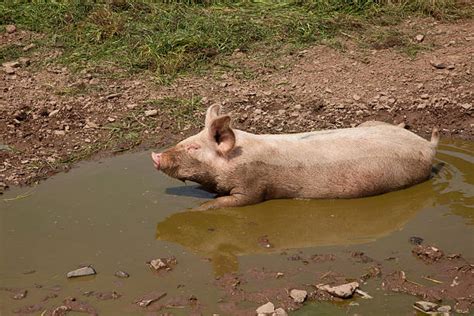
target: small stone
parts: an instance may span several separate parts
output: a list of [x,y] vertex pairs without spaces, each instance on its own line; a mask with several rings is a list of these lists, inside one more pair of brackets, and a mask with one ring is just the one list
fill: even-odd
[[280,272],[277,272],[276,275],[277,280],[279,278],[280,278],[284,277],[284,273]]
[[59,136],[63,136],[67,133],[63,130],[55,130],[54,133],[55,135]]
[[350,283],[345,284],[338,286],[336,286],[332,287],[328,285],[317,285],[317,288],[321,290],[325,290],[326,291],[332,295],[335,296],[342,298],[348,298],[352,296],[355,291],[359,286],[359,282],[352,282]]
[[24,47],[23,46],[23,51],[26,52],[36,47],[37,46],[33,43],[32,43],[28,45]]
[[423,42],[423,41],[425,37],[423,34],[419,34],[415,36],[415,40],[420,43]]
[[414,245],[421,245],[424,240],[423,238],[415,236],[413,236],[409,238],[409,242]]
[[131,103],[133,104],[128,104],[125,106],[129,109],[133,109],[137,107],[139,105],[135,103]]
[[466,110],[470,110],[472,107],[472,105],[467,103],[464,103],[459,105]]
[[389,98],[388,101],[389,104],[394,104],[396,101],[396,99],[394,98]]
[[56,115],[59,111],[59,109],[56,109],[52,111],[48,114],[48,117],[52,117]]
[[437,304],[431,302],[423,301],[418,301],[414,303],[413,307],[418,310],[424,312],[431,312],[436,310],[438,306]]
[[114,275],[119,278],[129,278],[130,275],[126,272],[121,270],[117,270],[119,271],[116,271]]
[[430,64],[434,67],[438,69],[445,69],[447,67],[446,64],[440,61],[436,60],[432,60],[431,62],[430,60]]
[[87,138],[86,139],[85,137],[84,142],[89,143],[91,143],[91,139]]
[[274,316],[288,316],[287,312],[282,308],[277,308],[273,314],[271,315]]
[[2,63],[2,66],[6,68],[17,68],[21,66],[20,62],[18,61],[9,61],[11,62],[6,62]]
[[293,289],[290,292],[290,296],[294,301],[296,303],[303,303],[305,300],[307,296],[307,291],[303,290]]
[[112,122],[110,123],[115,122],[115,118],[111,117],[109,117],[107,118],[108,122]]
[[5,67],[3,68],[5,72],[5,73],[11,75],[15,74],[16,70],[13,68],[9,67]]
[[16,32],[17,29],[15,25],[6,25],[5,28],[6,32],[10,34]]
[[259,314],[263,314],[263,315],[267,314],[271,314],[275,312],[275,308],[273,303],[271,302],[265,303],[267,304],[262,305],[256,309],[256,313]]
[[355,94],[352,96],[355,101],[358,101],[362,98],[357,94]]
[[447,69],[450,70],[454,70],[455,69],[455,65],[451,64],[447,66]]
[[95,275],[96,273],[96,271],[90,266],[86,266],[88,267],[84,267],[68,272],[67,274],[67,278],[79,277],[84,276]]
[[172,265],[176,265],[177,263],[176,258],[174,257],[171,257],[167,258],[160,258],[154,259],[147,263],[154,269],[155,271],[164,270],[168,271],[172,270]]
[[332,94],[333,92],[331,89],[327,88],[325,88],[325,92],[328,93]]
[[423,94],[419,97],[422,99],[429,99],[429,95],[427,94]]
[[151,110],[147,110],[144,112],[145,116],[149,117],[154,116],[158,114],[158,111],[155,109]]
[[19,300],[24,299],[27,295],[27,290],[19,290],[15,292],[14,292],[11,297],[12,299]]
[[451,310],[452,309],[451,306],[447,305],[444,305],[437,308],[438,313],[439,312],[444,313],[449,313]]

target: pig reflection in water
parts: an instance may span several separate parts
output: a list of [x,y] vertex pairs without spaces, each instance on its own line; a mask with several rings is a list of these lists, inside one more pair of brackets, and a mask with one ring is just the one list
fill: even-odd
[[[211,258],[214,271],[217,275],[238,270],[238,256],[265,253],[278,253],[287,249],[334,245],[343,245],[370,242],[399,230],[419,211],[435,205],[435,194],[430,181],[406,190],[368,198],[352,200],[286,200],[270,201],[252,206],[225,209],[218,212],[196,212],[190,211],[174,214],[157,224],[156,239],[175,242],[203,257]],[[273,248],[266,248],[259,243],[259,239],[266,234]]]
[[424,181],[428,179],[439,136],[437,130],[433,130],[432,138],[430,142],[401,127],[379,122],[367,122],[356,128],[352,128],[296,134],[274,135],[257,135],[234,129],[230,125],[230,115],[221,115],[219,105],[213,105],[207,110],[204,129],[199,133],[184,140],[175,146],[159,154],[151,153],[155,167],[170,176],[182,180],[194,181],[219,194],[217,198],[203,204],[200,209],[232,207],[253,204],[272,199],[297,198],[355,198],[379,194],[404,188]]

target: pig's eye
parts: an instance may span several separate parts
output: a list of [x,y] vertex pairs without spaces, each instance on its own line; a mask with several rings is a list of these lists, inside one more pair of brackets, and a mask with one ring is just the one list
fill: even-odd
[[190,144],[186,146],[186,150],[189,152],[193,152],[201,148],[200,147],[198,144]]

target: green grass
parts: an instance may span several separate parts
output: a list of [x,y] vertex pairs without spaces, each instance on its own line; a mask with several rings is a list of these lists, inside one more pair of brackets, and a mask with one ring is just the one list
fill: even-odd
[[[184,72],[197,69],[201,66],[230,54],[237,49],[244,51],[259,49],[274,51],[283,46],[302,46],[332,38],[342,30],[359,30],[371,23],[393,25],[409,15],[427,15],[439,18],[454,18],[472,14],[472,7],[462,7],[454,0],[331,0],[232,1],[218,0],[150,2],[142,0],[72,1],[18,1],[8,0],[0,3],[0,20],[3,25],[14,24],[20,28],[47,34],[44,45],[61,48],[65,51],[58,60],[74,69],[94,66],[99,67],[109,65],[134,72],[147,70],[155,72],[158,77],[169,77]],[[14,58],[19,52],[13,47],[3,47],[0,51],[0,59]]]

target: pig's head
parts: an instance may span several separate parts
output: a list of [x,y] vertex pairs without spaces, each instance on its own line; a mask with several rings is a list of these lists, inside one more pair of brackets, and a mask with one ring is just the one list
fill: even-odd
[[217,170],[228,161],[229,156],[235,145],[235,135],[230,125],[231,120],[229,115],[221,115],[219,105],[213,105],[206,111],[205,126],[201,132],[182,141],[175,146],[160,153],[152,153],[152,158],[155,167],[159,170],[172,177],[183,181],[187,180],[194,181],[203,185],[214,187]]

